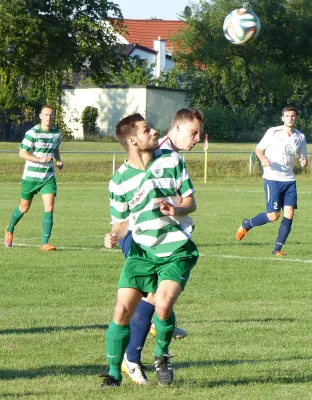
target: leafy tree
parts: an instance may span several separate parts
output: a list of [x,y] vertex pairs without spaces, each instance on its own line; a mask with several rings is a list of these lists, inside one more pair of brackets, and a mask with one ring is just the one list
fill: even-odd
[[6,85],[14,97],[25,93],[25,88],[29,89],[25,97],[30,96],[36,102],[33,96],[37,92],[45,96],[45,101],[59,108],[56,98],[60,98],[60,83],[69,83],[71,72],[84,71],[96,81],[104,81],[114,71],[118,71],[123,56],[116,44],[116,37],[108,21],[109,17],[117,17],[122,23],[122,17],[119,7],[112,2],[105,0],[82,0],[78,2],[74,0],[0,0],[0,34],[1,38],[0,47],[0,84]]
[[0,10],[1,14],[0,29],[2,40],[0,44],[0,67],[6,71],[14,70],[25,76],[40,76],[50,70],[58,71],[70,68],[74,71],[86,70],[94,77],[102,77],[108,74],[110,70],[117,67],[120,54],[116,45],[116,39],[110,25],[106,22],[109,18],[109,13],[122,18],[119,8],[114,3],[103,0],[82,0],[78,2],[74,0],[63,1],[59,0],[0,0]]
[[130,85],[152,85],[156,82],[153,73],[155,65],[148,66],[146,60],[141,60],[139,56],[135,56],[133,57],[128,57],[125,59],[123,61],[121,69],[116,73],[112,73],[110,77],[109,84]]
[[242,7],[242,4],[232,0],[212,0],[208,2],[203,1],[198,5],[193,5],[193,15],[185,20],[187,28],[182,34],[176,36],[175,40],[179,42],[180,52],[175,56],[180,68],[185,70],[187,88],[191,104],[204,108],[219,106],[226,107],[234,111],[249,108],[251,113],[257,113],[261,120],[266,123],[272,120],[274,113],[280,112],[282,106],[289,102],[300,107],[304,106],[308,107],[312,106],[312,88],[310,84],[312,77],[312,43],[310,39],[312,35],[312,3],[307,0],[252,0],[245,2],[244,6],[256,12],[262,24],[262,31],[260,37],[255,41],[242,46],[233,45],[224,38],[222,27],[225,16],[234,9]]

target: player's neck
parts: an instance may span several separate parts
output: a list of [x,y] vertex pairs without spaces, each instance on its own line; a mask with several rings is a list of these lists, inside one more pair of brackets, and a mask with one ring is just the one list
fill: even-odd
[[129,152],[129,157],[127,161],[130,166],[137,169],[142,170],[146,170],[153,158],[153,152],[149,151],[145,151],[147,152],[138,152],[140,153],[133,152]]
[[170,129],[167,134],[166,136],[170,139],[171,144],[174,151],[179,151],[179,150],[175,143],[176,142],[175,137],[176,137],[174,132],[173,129]]
[[46,132],[50,132],[51,128],[51,125],[48,125],[41,123],[40,124],[41,129],[45,131]]
[[286,133],[290,136],[294,131],[294,127],[287,127],[285,124],[283,128]]

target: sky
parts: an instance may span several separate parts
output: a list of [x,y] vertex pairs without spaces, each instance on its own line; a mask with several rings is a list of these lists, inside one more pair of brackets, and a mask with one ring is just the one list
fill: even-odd
[[[190,3],[188,0],[110,0],[119,6],[123,15],[124,19],[146,19],[155,18],[169,20],[177,20],[179,19],[177,15],[183,12],[184,8]],[[191,0],[192,3],[197,3],[199,0]]]

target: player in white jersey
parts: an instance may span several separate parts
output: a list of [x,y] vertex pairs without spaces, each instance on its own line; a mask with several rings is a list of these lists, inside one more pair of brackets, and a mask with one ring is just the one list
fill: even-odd
[[51,235],[53,220],[54,203],[57,190],[53,162],[54,158],[58,169],[63,169],[63,164],[60,157],[59,147],[61,143],[61,132],[52,126],[54,116],[53,107],[46,105],[41,108],[39,116],[41,123],[28,130],[20,146],[19,156],[26,161],[22,181],[22,185],[21,198],[19,206],[15,208],[12,214],[11,219],[5,233],[4,243],[6,247],[12,247],[14,229],[16,225],[29,209],[34,195],[39,192],[42,197],[44,208],[44,212],[42,224],[43,228],[41,251],[48,251],[56,250],[56,247],[52,245],[48,242]]
[[119,386],[121,381],[121,365],[130,337],[130,318],[142,296],[156,291],[154,321],[156,326],[155,367],[159,384],[168,386],[173,380],[173,371],[168,352],[175,323],[173,305],[185,286],[191,270],[196,263],[198,256],[197,248],[191,239],[191,233],[179,222],[182,218],[195,211],[196,205],[193,193],[194,189],[183,160],[175,152],[158,150],[154,155],[154,149],[158,147],[156,130],[150,128],[140,114],[135,114],[121,120],[117,126],[116,135],[119,141],[128,151],[129,158],[119,169],[110,182],[110,209],[113,222],[112,231],[105,236],[105,246],[112,249],[127,232],[129,215],[133,215],[133,238],[130,250],[120,276],[113,320],[110,324],[106,336],[107,359],[110,367],[108,375],[104,375],[102,386]]
[[[146,298],[142,298],[131,319],[131,336],[129,345],[125,354],[122,366],[122,371],[128,374],[134,383],[139,384],[147,384],[149,381],[146,376],[141,360],[141,355],[149,331],[155,337],[156,333],[154,324],[151,325],[152,318],[155,310],[155,301],[153,293],[149,293]],[[177,152],[182,151],[190,151],[200,141],[200,135],[204,121],[204,116],[199,110],[193,109],[181,109],[176,112],[171,122],[170,129],[165,137],[158,139],[159,148],[163,150],[168,150]],[[126,236],[119,244],[126,257],[132,241],[132,227],[130,221],[129,226],[129,230]],[[180,339],[186,336],[188,332],[176,326],[173,333],[173,338]],[[188,229],[192,230],[192,226],[186,217],[185,223],[189,224]]]
[[256,148],[256,154],[262,165],[263,169],[264,186],[266,198],[266,213],[261,213],[250,219],[244,219],[236,234],[236,240],[241,241],[251,228],[275,221],[279,219],[281,209],[283,209],[284,216],[279,229],[275,245],[272,253],[278,256],[283,256],[286,254],[281,250],[290,232],[294,215],[294,211],[297,207],[297,192],[294,171],[296,160],[296,156],[298,156],[301,167],[306,167],[308,163],[308,156],[305,136],[295,128],[295,124],[297,116],[297,111],[295,107],[291,106],[286,106],[282,111],[282,120],[284,124],[281,126],[270,128],[266,133]]

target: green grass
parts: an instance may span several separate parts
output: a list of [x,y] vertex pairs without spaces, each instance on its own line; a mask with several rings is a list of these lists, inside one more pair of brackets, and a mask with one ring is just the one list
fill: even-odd
[[[97,388],[100,381],[99,374],[106,369],[104,349],[105,332],[112,315],[118,277],[124,258],[119,250],[110,251],[103,248],[103,236],[109,229],[107,180],[110,174],[109,169],[104,180],[75,182],[62,177],[59,182],[52,241],[59,250],[51,253],[40,253],[42,206],[40,197],[36,197],[29,212],[19,223],[15,232],[15,246],[11,249],[0,247],[1,274],[0,289],[1,296],[0,357],[1,366],[0,397],[7,400],[20,398],[56,400],[71,399],[137,399],[156,398],[162,400],[178,398],[184,400],[213,399],[245,400],[254,399],[311,399],[312,379],[312,343],[311,320],[312,254],[311,177],[298,177],[299,206],[290,236],[284,248],[288,256],[281,259],[271,255],[279,223],[265,225],[251,231],[241,243],[234,240],[235,231],[244,217],[250,217],[265,209],[262,179],[256,176],[242,179],[236,175],[208,180],[207,184],[202,183],[202,178],[195,180],[198,209],[194,215],[196,226],[194,237],[200,252],[200,257],[186,288],[175,308],[179,325],[187,330],[189,335],[185,340],[172,342],[171,351],[174,355],[175,379],[171,387],[161,388],[157,386],[155,374],[152,370],[153,339],[149,336],[142,360],[149,365],[148,375],[152,383],[149,387],[137,387],[125,376],[121,388],[104,390]],[[0,225],[4,228],[19,198],[20,182],[11,182],[0,179],[1,200]],[[84,165],[93,156],[86,156]]]
[[[64,142],[61,147],[62,159],[64,163],[64,169],[58,173],[58,182],[108,182],[111,177],[113,169],[113,152],[116,152],[115,157],[115,170],[120,165],[126,157],[126,154],[118,143],[102,142]],[[209,146],[208,159],[208,175],[209,181],[215,181],[234,182],[237,180],[246,179],[253,183],[260,175],[259,169],[253,169],[252,174],[249,173],[249,163],[250,153],[254,151],[256,144],[252,143],[235,144],[229,143],[211,143]],[[1,180],[11,182],[20,182],[24,161],[17,156],[19,143],[0,143],[0,155],[1,159],[0,168],[0,172]],[[203,181],[204,173],[204,165],[205,155],[202,148],[202,144],[198,144],[192,152],[181,153],[185,160],[194,182]],[[303,172],[302,168],[298,168],[298,174],[302,177],[308,176],[310,179],[311,168],[308,168]],[[12,152],[2,152],[8,150]]]

